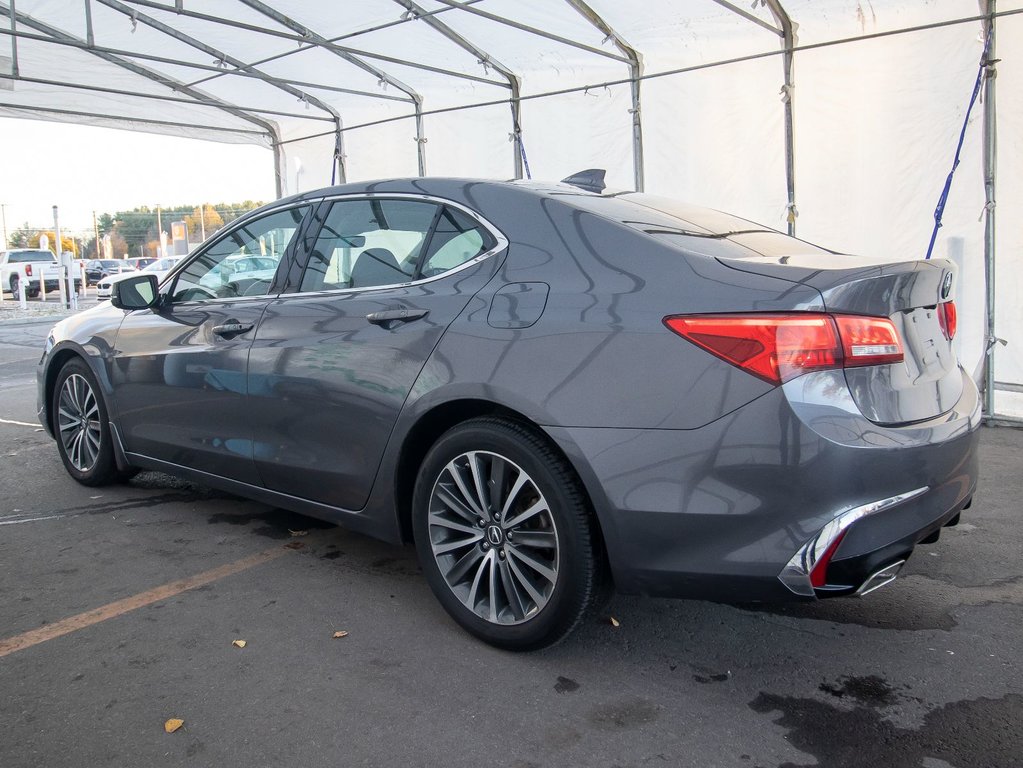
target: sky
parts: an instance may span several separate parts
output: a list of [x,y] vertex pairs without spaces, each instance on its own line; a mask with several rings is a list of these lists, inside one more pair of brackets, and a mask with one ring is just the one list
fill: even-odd
[[77,236],[92,231],[92,214],[112,213],[144,206],[273,200],[275,196],[273,158],[271,150],[253,145],[219,143],[138,132],[63,123],[0,117],[0,198],[8,233],[24,225],[53,228],[53,205],[59,206],[61,229],[71,228]]

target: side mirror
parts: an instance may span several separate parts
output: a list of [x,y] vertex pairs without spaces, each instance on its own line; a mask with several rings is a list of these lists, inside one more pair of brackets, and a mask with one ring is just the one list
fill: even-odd
[[156,305],[159,299],[158,283],[156,275],[148,274],[146,275],[135,275],[113,283],[111,287],[111,303],[114,307],[125,310],[134,310],[150,308]]

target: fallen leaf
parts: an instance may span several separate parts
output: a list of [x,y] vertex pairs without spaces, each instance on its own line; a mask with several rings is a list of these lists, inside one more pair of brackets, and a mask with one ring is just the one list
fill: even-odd
[[290,536],[296,537],[300,536],[304,536],[308,534],[308,530],[293,530],[289,529]]
[[232,640],[232,645],[238,648],[244,648],[247,643],[245,640],[240,639]]
[[612,627],[616,628],[620,627],[620,623],[616,618],[612,616],[613,617],[609,617],[610,623]]
[[350,632],[342,630],[340,631],[335,631],[332,636],[333,638],[337,639],[346,637]]
[[166,721],[164,726],[166,733],[173,733],[179,729],[184,725],[184,720],[176,718],[171,718]]
[[291,542],[284,545],[284,548],[292,549],[296,550],[304,548],[305,544],[303,542],[299,542]]

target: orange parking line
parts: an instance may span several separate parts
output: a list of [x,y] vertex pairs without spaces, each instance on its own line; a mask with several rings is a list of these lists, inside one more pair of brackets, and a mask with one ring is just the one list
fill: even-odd
[[0,641],[0,657],[73,632],[190,590],[210,583],[288,554],[294,550],[282,547],[276,547],[198,574],[175,581],[33,630]]

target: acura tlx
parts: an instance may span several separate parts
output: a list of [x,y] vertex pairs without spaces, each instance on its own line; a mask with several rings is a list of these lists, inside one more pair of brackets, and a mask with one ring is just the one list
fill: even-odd
[[[807,600],[868,592],[893,580],[917,544],[935,539],[971,502],[977,480],[978,392],[956,359],[955,268],[948,260],[869,259],[832,252],[736,217],[646,194],[605,190],[600,172],[585,172],[557,184],[436,178],[400,179],[319,189],[274,202],[223,228],[161,279],[143,272],[112,283],[110,302],[60,322],[51,332],[39,368],[39,415],[71,476],[87,486],[125,480],[141,468],[173,473],[394,542],[414,541],[429,585],[454,620],[475,636],[505,649],[528,650],[558,642],[613,591],[733,601]],[[257,255],[266,267],[239,273],[230,266]]]

